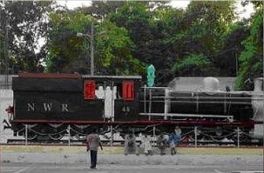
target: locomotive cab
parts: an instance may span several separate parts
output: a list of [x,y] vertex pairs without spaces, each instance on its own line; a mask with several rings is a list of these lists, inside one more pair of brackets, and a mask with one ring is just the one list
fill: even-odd
[[[83,87],[85,103],[93,102],[91,101],[98,99],[102,100],[103,105],[100,109],[103,113],[98,117],[102,117],[107,120],[114,121],[120,121],[135,120],[138,118],[139,108],[139,95],[137,91],[139,90],[141,81],[141,76],[93,76],[85,75],[81,77],[83,77],[84,89]],[[94,83],[90,86],[89,83]]]

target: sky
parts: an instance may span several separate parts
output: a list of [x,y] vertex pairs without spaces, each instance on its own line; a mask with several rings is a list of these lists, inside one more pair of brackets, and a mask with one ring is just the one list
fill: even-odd
[[[235,12],[239,14],[238,16],[240,19],[245,18],[249,18],[250,16],[254,11],[253,4],[250,3],[250,4],[244,7],[241,4],[241,0],[237,0],[236,4],[236,8]],[[73,9],[77,7],[88,6],[92,5],[91,4],[91,1],[83,0],[58,0],[57,3],[61,5],[66,6],[70,9]],[[170,4],[172,5],[170,6],[177,8],[181,8],[185,9],[188,5],[190,2],[190,0],[172,0]]]

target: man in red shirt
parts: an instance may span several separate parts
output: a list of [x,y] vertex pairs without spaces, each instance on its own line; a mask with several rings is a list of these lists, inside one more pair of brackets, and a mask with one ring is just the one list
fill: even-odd
[[95,129],[93,129],[91,134],[88,135],[86,139],[87,147],[87,151],[91,150],[90,151],[90,154],[91,164],[90,168],[92,169],[96,169],[97,157],[97,153],[99,145],[102,151],[103,150],[101,142],[98,133],[97,135],[97,130]]

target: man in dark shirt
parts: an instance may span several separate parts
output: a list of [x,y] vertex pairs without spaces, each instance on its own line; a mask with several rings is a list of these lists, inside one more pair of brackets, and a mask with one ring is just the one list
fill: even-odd
[[99,136],[96,129],[93,129],[92,133],[88,135],[86,139],[87,147],[87,151],[91,150],[90,151],[90,154],[91,164],[90,168],[92,169],[96,169],[97,157],[97,153],[99,145],[102,151],[103,150]]

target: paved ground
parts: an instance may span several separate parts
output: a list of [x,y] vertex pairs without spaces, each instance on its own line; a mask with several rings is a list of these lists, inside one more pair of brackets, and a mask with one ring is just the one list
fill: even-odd
[[62,164],[58,165],[54,164],[40,164],[18,163],[2,163],[0,170],[1,173],[74,173],[88,173],[86,172],[93,173],[124,173],[122,172],[131,173],[172,173],[176,172],[183,173],[230,173],[236,173],[242,171],[250,171],[250,173],[261,173],[262,166],[258,165],[253,165],[249,166],[247,165],[239,166],[239,168],[235,165],[225,165],[227,166],[219,165],[201,165],[203,166],[195,165],[142,165],[138,166],[134,165],[122,165],[106,164],[98,165],[98,168],[95,170],[90,170],[86,164],[68,164],[66,165]]
[[242,171],[242,173],[263,173],[263,149],[252,149],[220,148],[179,148],[178,154],[174,156],[169,155],[161,156],[160,155],[146,156],[141,154],[140,156],[134,155],[125,156],[123,153],[122,148],[105,147],[103,152],[99,151],[98,162],[98,170],[88,170],[89,154],[84,151],[84,146],[70,147],[59,147],[51,146],[47,147],[31,146],[20,147],[4,146],[0,147],[0,173],[84,173],[88,172],[93,173],[121,173],[125,172],[130,173],[200,173],[238,173]]

